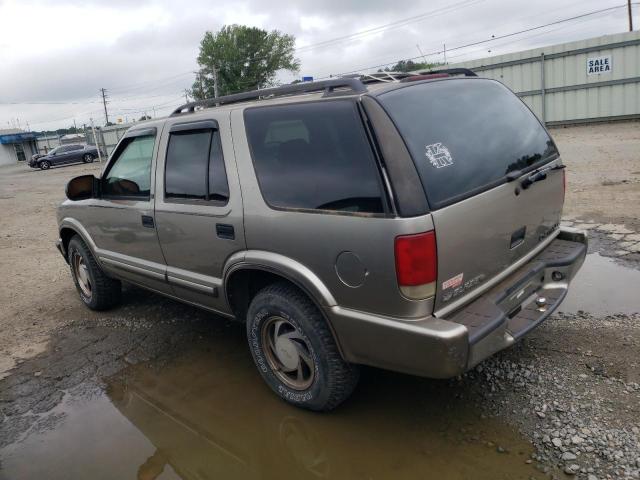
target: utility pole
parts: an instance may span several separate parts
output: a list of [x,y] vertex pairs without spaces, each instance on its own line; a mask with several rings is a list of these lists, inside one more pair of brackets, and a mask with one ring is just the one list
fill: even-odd
[[199,83],[199,94],[202,100],[203,98],[204,100],[204,89],[202,77],[202,71],[200,70],[198,71],[194,71],[193,74],[194,72],[197,76],[197,79]]
[[75,117],[73,120],[75,133],[77,134],[78,133],[77,128]]
[[185,99],[185,103],[189,103],[188,95],[188,91],[186,88],[184,91]]
[[94,141],[98,152],[99,160],[100,164],[102,161],[101,148],[97,137],[94,123],[93,118],[90,118],[92,132],[94,137]]
[[446,43],[443,43],[443,50],[444,58],[444,62],[445,66],[447,64],[446,51]]
[[105,119],[105,126],[109,124],[108,114],[107,109],[107,100],[106,89],[104,88],[99,89],[101,90],[102,97],[104,109]]
[[628,14],[629,30],[630,32],[633,31],[633,26],[632,7],[631,0],[627,0],[628,8]]
[[216,67],[214,64],[212,71],[213,75],[214,89],[214,98],[218,98],[219,94],[218,85],[218,72]]

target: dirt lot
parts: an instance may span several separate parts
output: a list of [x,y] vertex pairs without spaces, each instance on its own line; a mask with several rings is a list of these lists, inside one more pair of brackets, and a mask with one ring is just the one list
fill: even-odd
[[274,399],[260,381],[245,347],[243,327],[135,288],[126,289],[122,307],[97,314],[82,307],[69,276],[68,268],[52,244],[57,237],[54,213],[70,177],[100,171],[98,163],[35,172],[24,165],[0,167],[0,267],[4,280],[0,286],[0,378],[0,478],[176,478],[245,477],[424,478],[427,471],[434,478],[522,478],[575,475],[581,478],[640,478],[640,299],[636,296],[640,285],[640,123],[627,123],[552,130],[569,171],[564,222],[590,231],[590,256],[561,311],[519,344],[458,379],[444,383],[368,369],[355,396],[336,413],[325,416],[299,412]]

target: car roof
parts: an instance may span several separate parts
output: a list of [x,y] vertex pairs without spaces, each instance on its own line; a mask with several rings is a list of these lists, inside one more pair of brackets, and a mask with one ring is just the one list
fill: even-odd
[[[452,80],[460,77],[452,76],[444,78],[425,78],[435,73],[451,72],[477,78],[473,72],[465,69],[451,69],[432,72],[377,72],[373,74],[357,75],[342,77],[346,85],[355,85],[354,80],[359,80],[361,88],[352,89],[344,88],[330,94],[320,89],[322,82],[309,82],[309,91],[304,91],[287,94],[287,85],[281,87],[284,94],[266,98],[258,96],[262,91],[247,92],[239,95],[254,94],[256,98],[249,98],[222,105],[214,105],[190,112],[174,114],[162,119],[143,121],[130,128],[129,132],[153,127],[162,128],[167,121],[182,117],[186,121],[195,121],[229,113],[235,110],[242,110],[258,106],[268,106],[292,104],[314,101],[328,101],[347,98],[356,98],[365,95],[378,96],[390,91],[420,83]],[[424,79],[408,82],[400,82],[403,78],[423,75]],[[199,102],[192,102],[179,107],[176,111],[190,105],[195,105]],[[215,99],[205,99],[202,103],[213,104]],[[265,94],[279,89],[264,89]],[[334,82],[339,84],[341,78],[335,78]],[[313,86],[317,84],[319,88],[313,91]],[[220,97],[222,100],[232,96]]]

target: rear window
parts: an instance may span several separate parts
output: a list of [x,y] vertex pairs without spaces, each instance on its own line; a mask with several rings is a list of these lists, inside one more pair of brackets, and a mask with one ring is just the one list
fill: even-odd
[[440,208],[502,183],[509,172],[534,168],[556,157],[558,153],[557,148],[538,120],[519,98],[498,82],[478,79],[455,79],[417,84],[382,94],[378,98],[398,128],[414,160],[432,209]]
[[350,101],[328,101],[247,109],[244,114],[247,134],[255,169],[262,194],[266,202],[273,207],[312,210],[326,210],[348,212],[384,213],[384,205],[380,179],[375,159],[355,105]]

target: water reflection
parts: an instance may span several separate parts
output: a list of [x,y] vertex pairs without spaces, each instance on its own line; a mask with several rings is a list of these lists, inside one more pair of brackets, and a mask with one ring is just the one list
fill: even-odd
[[[454,398],[455,388],[442,382],[432,382],[379,371],[368,371],[354,399],[332,414],[318,414],[297,410],[275,398],[260,379],[244,350],[212,348],[208,351],[193,352],[172,365],[161,370],[139,367],[128,371],[127,379],[111,382],[107,394],[115,406],[153,445],[154,450],[137,469],[139,479],[157,479],[168,469],[183,479],[222,478],[436,478],[464,479],[528,478],[536,472],[524,462],[531,450],[530,446],[505,427],[480,418],[464,399]],[[510,450],[509,454],[497,453],[498,444]]]

